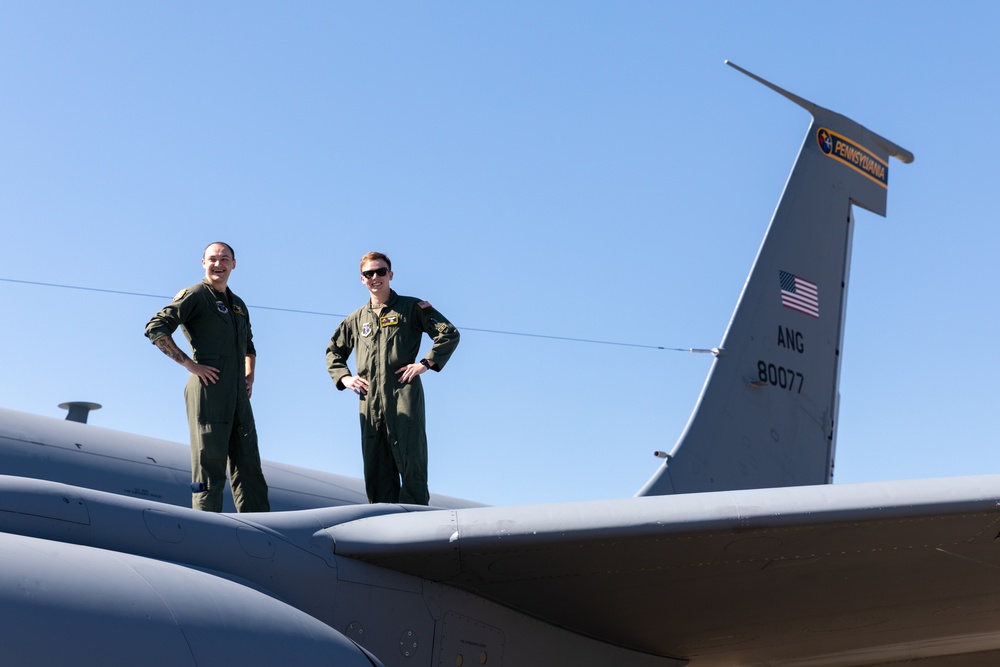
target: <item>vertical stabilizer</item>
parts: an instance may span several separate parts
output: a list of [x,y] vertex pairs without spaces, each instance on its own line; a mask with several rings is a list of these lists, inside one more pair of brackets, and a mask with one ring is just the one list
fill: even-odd
[[651,495],[830,483],[832,479],[836,435],[839,376],[853,227],[852,203],[885,216],[890,155],[911,163],[914,155],[851,120],[798,97],[726,61],[734,67],[811,112],[812,121],[691,418],[668,459],[637,495]]

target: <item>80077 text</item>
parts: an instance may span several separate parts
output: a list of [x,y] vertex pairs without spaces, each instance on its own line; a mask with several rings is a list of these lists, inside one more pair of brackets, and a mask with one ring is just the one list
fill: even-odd
[[801,393],[804,381],[804,377],[802,373],[797,372],[792,369],[766,362],[761,360],[757,363],[758,375],[758,379],[760,383],[766,383],[790,391],[795,391]]

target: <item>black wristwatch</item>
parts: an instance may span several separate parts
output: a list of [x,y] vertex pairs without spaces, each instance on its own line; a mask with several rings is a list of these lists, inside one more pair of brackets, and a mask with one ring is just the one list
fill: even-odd
[[429,370],[431,369],[431,365],[429,361],[426,359],[421,359],[419,363]]

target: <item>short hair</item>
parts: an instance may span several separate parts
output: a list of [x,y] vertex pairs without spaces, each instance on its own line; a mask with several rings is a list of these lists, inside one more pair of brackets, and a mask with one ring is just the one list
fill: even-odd
[[208,248],[214,245],[220,245],[224,246],[229,250],[231,254],[233,259],[235,260],[235,252],[231,246],[227,243],[219,241],[211,243],[207,245],[203,251],[203,259],[207,252]]
[[369,261],[380,260],[384,261],[391,272],[392,266],[391,261],[387,255],[379,252],[372,251],[367,253],[361,258],[360,265],[363,269],[364,264]]

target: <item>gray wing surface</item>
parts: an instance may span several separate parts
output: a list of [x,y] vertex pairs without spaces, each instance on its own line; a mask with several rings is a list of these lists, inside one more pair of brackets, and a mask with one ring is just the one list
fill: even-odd
[[373,517],[329,527],[338,554],[448,584],[584,635],[646,653],[689,660],[691,665],[880,665],[921,658],[920,665],[995,664],[1000,652],[1000,475],[968,478],[724,492],[510,508],[480,508]]

